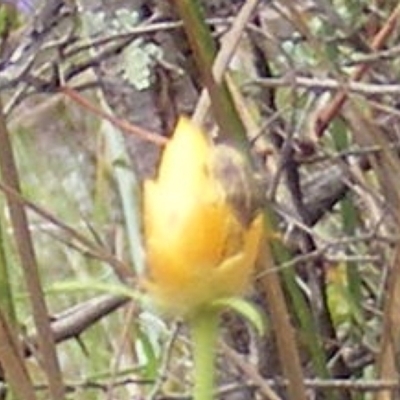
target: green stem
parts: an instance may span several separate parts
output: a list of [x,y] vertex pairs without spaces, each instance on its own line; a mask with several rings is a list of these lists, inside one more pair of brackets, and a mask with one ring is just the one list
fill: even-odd
[[212,69],[216,52],[216,46],[209,27],[206,23],[202,8],[199,0],[175,0],[174,2],[176,9],[184,24],[184,28],[191,48],[193,52],[196,64],[198,69],[201,73],[204,84],[209,92],[213,114],[216,121],[221,130],[221,133],[227,141],[236,141],[251,160],[245,129],[237,111],[226,81],[223,79],[221,83],[216,82]]
[[193,341],[193,351],[195,378],[193,400],[213,400],[215,377],[215,363],[216,353],[215,349],[218,332],[218,312],[214,310],[201,310],[193,316],[189,322]]

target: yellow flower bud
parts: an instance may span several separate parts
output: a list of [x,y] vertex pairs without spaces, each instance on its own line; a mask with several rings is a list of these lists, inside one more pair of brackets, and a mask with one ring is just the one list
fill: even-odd
[[[254,206],[249,190],[252,177],[240,153],[232,148],[220,148],[208,141],[204,134],[187,119],[181,118],[172,137],[164,151],[156,180],[144,182],[144,230],[148,269],[145,285],[155,302],[161,309],[170,314],[183,316],[195,311],[203,305],[221,297],[240,295],[248,288],[252,275],[262,233],[263,226],[262,215]],[[238,211],[241,207],[244,210],[242,214]]]

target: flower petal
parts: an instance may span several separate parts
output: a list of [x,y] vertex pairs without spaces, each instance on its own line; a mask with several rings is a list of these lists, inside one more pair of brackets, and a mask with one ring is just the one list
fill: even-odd
[[173,314],[187,314],[203,304],[210,302],[220,297],[242,294],[249,284],[253,269],[262,231],[262,219],[260,215],[248,224],[242,224],[227,197],[224,186],[210,170],[215,154],[213,145],[209,142],[202,132],[185,119],[181,119],[172,138],[165,149],[156,181],[144,182],[144,224],[148,269],[148,275],[145,285],[159,307]]

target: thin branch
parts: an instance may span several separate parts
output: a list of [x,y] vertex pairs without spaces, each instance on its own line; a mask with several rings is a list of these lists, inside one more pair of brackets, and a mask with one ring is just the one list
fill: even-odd
[[110,122],[117,127],[125,132],[135,135],[143,139],[151,142],[161,146],[165,145],[169,139],[144,129],[132,124],[125,120],[120,119],[103,111],[99,108],[86,99],[73,89],[67,86],[62,86],[60,89],[61,92],[74,101],[79,104],[87,110],[96,115]]
[[[334,117],[338,115],[347,98],[347,94],[344,90],[339,91],[328,105],[320,111],[314,127],[316,136],[318,137],[322,136],[324,132]],[[400,13],[400,4],[398,4],[384,25],[374,37],[371,44],[371,49],[375,51],[381,49],[389,37],[395,29]],[[359,66],[351,76],[351,80],[357,81],[361,79],[369,69],[370,64],[366,63]]]
[[315,91],[334,90],[340,90],[347,93],[354,93],[366,95],[374,95],[378,94],[383,95],[396,95],[400,94],[400,84],[378,84],[358,82],[351,80],[347,82],[337,80],[328,78],[312,78],[300,76],[294,76],[290,74],[289,75],[281,77],[255,79],[250,83],[246,84],[245,87],[250,87],[254,85],[260,85],[269,88],[289,87],[300,88],[304,88]]
[[79,243],[85,247],[90,255],[111,265],[118,276],[123,282],[132,282],[134,279],[130,268],[124,263],[118,260],[112,255],[90,240],[76,230],[57,218],[48,211],[42,208],[23,197],[22,195],[8,186],[0,182],[0,189],[15,202],[20,204],[23,207],[27,207],[45,220],[60,228],[64,232]]
[[[49,383],[50,395],[53,400],[60,400],[64,398],[64,391],[61,372],[54,344],[54,338],[50,326],[47,309],[38,266],[25,208],[23,204],[15,200],[15,198],[8,193],[6,193],[7,202],[10,213],[12,226],[25,281],[31,301],[31,305],[36,328],[39,332],[39,336],[38,340],[41,357],[40,361],[42,362]],[[0,103],[0,167],[3,179],[6,185],[17,193],[21,193],[19,178],[9,134]]]
[[[239,44],[241,38],[248,22],[258,4],[259,0],[248,0],[243,6],[234,21],[229,31],[224,35],[221,47],[216,56],[213,65],[212,70],[216,83],[221,83],[225,72]],[[207,91],[203,89],[194,111],[192,119],[202,126],[205,116],[210,105],[210,99]]]

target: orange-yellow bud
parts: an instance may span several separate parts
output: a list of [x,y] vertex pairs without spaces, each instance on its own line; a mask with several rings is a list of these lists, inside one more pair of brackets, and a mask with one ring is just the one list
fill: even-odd
[[[156,304],[167,313],[181,316],[193,312],[202,305],[218,298],[242,294],[249,285],[258,251],[263,225],[261,213],[253,210],[247,214],[245,223],[237,212],[240,204],[238,193],[247,186],[243,183],[244,175],[239,177],[235,174],[242,170],[240,164],[245,161],[241,158],[238,164],[236,160],[240,153],[223,152],[223,157],[229,157],[225,160],[217,158],[219,151],[189,120],[181,118],[172,137],[164,151],[156,180],[144,182],[144,230],[148,269],[145,285]],[[237,193],[234,187],[244,185]],[[249,208],[250,202],[244,201]]]

